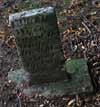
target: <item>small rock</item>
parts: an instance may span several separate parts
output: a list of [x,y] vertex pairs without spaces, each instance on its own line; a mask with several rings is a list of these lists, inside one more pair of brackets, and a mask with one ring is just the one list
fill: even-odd
[[38,107],[44,107],[44,104],[42,104]]

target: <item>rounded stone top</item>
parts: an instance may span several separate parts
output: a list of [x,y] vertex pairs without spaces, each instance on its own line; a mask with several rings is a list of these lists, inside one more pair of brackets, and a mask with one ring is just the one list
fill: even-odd
[[17,13],[11,14],[9,17],[9,21],[10,25],[12,21],[13,22],[15,20],[16,20],[26,17],[34,16],[38,14],[46,13],[50,13],[54,12],[54,8],[52,7],[44,7],[46,8],[42,8],[34,9],[30,10]]

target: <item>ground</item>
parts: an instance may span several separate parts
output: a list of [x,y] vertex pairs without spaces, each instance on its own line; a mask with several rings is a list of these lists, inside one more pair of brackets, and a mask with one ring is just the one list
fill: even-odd
[[[2,21],[0,23],[0,29],[1,27],[0,36],[0,73],[0,107],[6,107],[4,106],[11,107],[99,107],[100,105],[100,92],[99,92],[92,94],[85,94],[69,96],[67,95],[60,97],[56,97],[55,95],[52,99],[51,97],[47,98],[44,97],[39,94],[38,94],[34,92],[33,95],[29,96],[27,96],[21,92],[19,91],[21,90],[16,89],[16,85],[14,82],[10,81],[7,80],[8,71],[13,70],[20,68],[21,64],[19,61],[18,55],[17,52],[16,45],[14,41],[14,38],[13,33],[12,33],[8,23],[8,15],[15,12],[20,11],[26,10],[25,5],[26,7],[30,5],[30,8],[32,8],[30,4],[32,3],[27,3],[24,5],[20,7],[18,6],[20,5],[16,5],[15,2],[8,2],[2,6],[0,6],[0,12],[1,16],[0,17]],[[64,24],[63,20],[61,20],[60,25],[60,27],[65,26],[62,24]],[[60,14],[64,14],[61,10]],[[22,102],[22,106],[20,105],[20,101]],[[69,56],[65,55],[65,58]],[[65,31],[64,34],[66,33]],[[74,55],[76,55],[77,53]]]

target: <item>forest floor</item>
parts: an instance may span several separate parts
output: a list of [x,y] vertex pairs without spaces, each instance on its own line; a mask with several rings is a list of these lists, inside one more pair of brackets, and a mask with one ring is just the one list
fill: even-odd
[[[8,2],[5,4],[0,6],[0,42],[0,107],[100,107],[100,92],[92,94],[85,94],[70,96],[64,95],[66,96],[58,97],[54,96],[54,98],[46,98],[38,94],[34,93],[33,94],[30,98],[30,96],[27,96],[21,92],[19,91],[21,90],[16,89],[16,85],[13,81],[9,81],[7,78],[8,72],[11,70],[15,70],[21,67],[21,66],[19,63],[19,58],[17,52],[16,45],[14,39],[14,37],[8,22],[8,18],[9,14],[24,10],[27,8],[24,9],[24,5],[23,8],[21,5],[21,7],[13,2]],[[60,26],[62,27],[64,22],[62,22],[64,21],[60,22]],[[30,5],[30,3],[25,4],[25,8],[26,7]],[[20,106],[20,102],[21,100],[21,104]],[[32,8],[31,5],[30,8]],[[60,13],[63,14],[63,12]]]

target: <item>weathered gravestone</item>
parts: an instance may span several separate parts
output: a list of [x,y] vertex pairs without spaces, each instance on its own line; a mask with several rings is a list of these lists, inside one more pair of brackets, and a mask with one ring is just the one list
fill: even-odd
[[[66,93],[69,94],[92,91],[93,89],[88,71],[88,68],[86,62],[84,62],[85,64],[78,66],[78,73],[76,69],[76,68],[72,66],[72,67],[74,71],[72,74],[71,69],[71,67],[66,63],[65,69],[67,72],[64,71],[64,62],[63,64],[64,59],[63,57],[59,33],[57,24],[57,20],[55,12],[53,7],[47,7],[45,8],[35,9],[18,13],[17,13],[10,15],[9,20],[15,33],[17,48],[18,48],[18,52],[22,61],[24,69],[31,74],[31,78],[30,81],[34,86],[32,87],[41,92],[45,95],[51,94],[56,95],[62,95]],[[85,67],[85,71],[84,69],[81,70],[80,66],[81,66]],[[80,60],[76,60],[76,62],[74,64],[79,61]],[[8,76],[11,78],[13,77]],[[70,69],[70,70],[68,69],[69,67]]]
[[31,83],[35,84],[36,83],[42,83],[53,82],[63,80],[67,77],[65,71],[62,70],[63,66],[63,64],[61,64],[64,59],[60,42],[60,38],[58,29],[57,24],[57,20],[56,15],[54,11],[54,8],[50,7],[46,8],[34,9],[32,10],[14,14],[10,16],[11,23],[13,28],[15,32],[16,38],[16,42],[18,47],[19,53],[21,57],[23,64],[24,67],[26,71],[31,72]]

